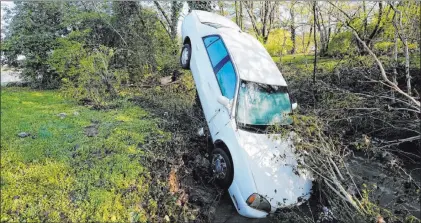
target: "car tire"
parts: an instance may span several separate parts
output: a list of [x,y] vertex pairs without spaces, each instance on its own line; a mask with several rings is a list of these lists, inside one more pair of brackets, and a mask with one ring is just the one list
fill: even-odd
[[[222,188],[224,189],[228,189],[232,183],[234,174],[233,167],[231,160],[228,154],[222,149],[217,147],[212,151],[211,162],[211,170],[216,183]],[[222,169],[218,169],[217,165],[220,164],[219,168],[223,168]],[[217,163],[216,159],[219,159],[219,163]],[[223,173],[219,171],[223,171],[224,174],[220,174]]]
[[180,56],[180,63],[182,68],[185,69],[190,69],[190,65],[191,53],[191,48],[190,44],[185,44],[182,48]]

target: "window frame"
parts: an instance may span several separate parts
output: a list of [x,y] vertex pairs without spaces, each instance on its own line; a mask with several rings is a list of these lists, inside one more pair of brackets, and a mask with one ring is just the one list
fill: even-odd
[[[215,79],[218,84],[219,89],[222,96],[222,90],[220,85],[218,81],[217,74],[222,68],[225,64],[231,61],[231,62],[236,79],[236,82],[234,92],[234,97],[229,100],[233,100],[233,105],[235,105],[239,83],[239,77],[238,75],[236,66],[226,45],[221,35],[215,34],[210,34],[212,35],[207,35],[202,37],[202,42],[204,46],[206,53],[208,56],[209,62],[213,70]],[[205,43],[205,39],[210,37],[218,37],[219,39],[217,41],[221,40],[221,41],[227,52],[227,56],[223,58],[220,62],[213,67],[211,59]],[[216,41],[210,44],[209,46],[216,42]],[[235,109],[232,109],[232,113],[233,111]]]

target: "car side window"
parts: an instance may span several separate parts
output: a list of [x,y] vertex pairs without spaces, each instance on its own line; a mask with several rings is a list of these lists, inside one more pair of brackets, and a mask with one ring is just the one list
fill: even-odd
[[[227,50],[226,49],[222,41],[219,37],[212,36],[204,39],[205,45],[207,49],[209,57],[211,61],[212,66],[214,67],[226,57],[228,56]],[[218,38],[216,39],[213,38]]]
[[216,75],[221,91],[222,95],[228,98],[229,99],[233,99],[235,94],[236,82],[237,81],[235,71],[231,61],[227,61],[219,70]]
[[206,48],[216,41],[220,39],[220,37],[216,36],[209,36],[211,37],[206,37],[204,40],[204,41]]
[[211,62],[214,71],[221,91],[222,95],[229,99],[233,99],[235,94],[236,83],[237,79],[234,67],[223,42],[219,36],[211,36],[203,38],[203,40]]

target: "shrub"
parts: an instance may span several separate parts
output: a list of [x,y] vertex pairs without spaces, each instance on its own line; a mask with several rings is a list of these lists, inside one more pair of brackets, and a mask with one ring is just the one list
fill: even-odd
[[[91,49],[84,47],[82,43],[76,42],[69,38],[64,38],[59,40],[60,44],[59,48],[55,50],[50,59],[49,63],[61,77],[63,95],[86,101],[90,103],[96,108],[107,106],[107,101],[116,99],[118,95],[118,91],[123,83],[127,81],[128,74],[124,70],[111,68],[110,62],[114,54],[114,50],[105,46],[101,46]],[[75,35],[81,34],[77,32]]]

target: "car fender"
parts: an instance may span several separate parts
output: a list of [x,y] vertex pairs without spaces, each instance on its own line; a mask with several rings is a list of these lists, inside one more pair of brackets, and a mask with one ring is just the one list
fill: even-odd
[[251,194],[256,192],[256,186],[253,175],[248,162],[249,162],[244,153],[245,153],[238,143],[236,134],[235,133],[235,122],[232,118],[225,128],[220,129],[220,131],[217,135],[213,137],[213,142],[223,142],[226,146],[230,153],[234,168],[234,172],[233,183],[230,187],[229,191],[235,182],[238,188],[241,193],[243,198],[247,199]]

